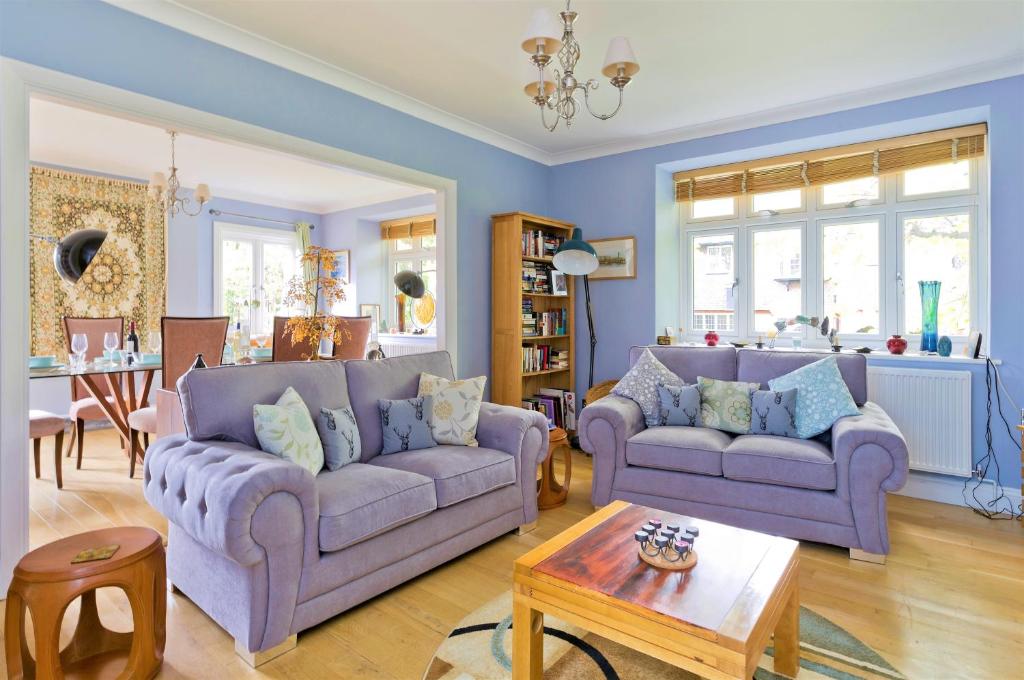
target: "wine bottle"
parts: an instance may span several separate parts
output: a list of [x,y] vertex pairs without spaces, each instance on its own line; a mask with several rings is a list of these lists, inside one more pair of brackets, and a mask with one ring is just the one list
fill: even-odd
[[139,349],[139,339],[137,334],[135,321],[134,320],[130,322],[129,332],[125,340],[126,365],[130,366],[133,365],[136,360],[136,356]]

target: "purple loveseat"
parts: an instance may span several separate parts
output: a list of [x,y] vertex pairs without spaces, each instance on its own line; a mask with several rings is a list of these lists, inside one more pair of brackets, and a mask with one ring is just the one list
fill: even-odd
[[[169,580],[235,638],[237,651],[252,664],[266,659],[253,653],[290,648],[296,634],[517,527],[528,527],[537,517],[535,473],[548,447],[547,422],[541,413],[485,403],[481,409],[477,435],[479,448],[448,446],[381,456],[382,431],[376,400],[415,397],[421,372],[453,378],[451,360],[446,351],[375,361],[296,362],[211,368],[188,372],[178,383],[187,434],[163,438],[149,447],[145,459],[145,498],[169,520],[167,571]],[[352,403],[362,443],[361,462],[314,476],[303,468],[259,450],[253,424],[252,405],[274,403],[289,385],[296,389],[312,412]]]
[[[903,487],[908,474],[908,451],[902,435],[881,407],[867,401],[866,360],[862,354],[837,355],[842,375],[862,414],[839,419],[833,426],[829,437],[804,440],[762,435],[734,435],[708,428],[678,427],[645,427],[641,410],[634,401],[611,394],[587,406],[580,415],[579,433],[583,448],[594,456],[592,501],[597,507],[619,499],[763,532],[848,547],[852,557],[881,562],[889,551],[886,517],[886,493]],[[821,353],[702,347],[651,347],[653,355],[687,384],[695,384],[697,376],[760,383],[765,389],[769,380],[828,356]],[[631,367],[645,348],[634,346],[629,353]]]

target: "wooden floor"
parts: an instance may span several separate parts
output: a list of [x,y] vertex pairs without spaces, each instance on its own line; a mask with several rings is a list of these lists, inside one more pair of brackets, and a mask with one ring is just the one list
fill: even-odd
[[[1024,677],[1024,530],[1019,523],[985,520],[962,508],[893,496],[890,505],[890,527],[893,549],[886,567],[850,561],[843,549],[804,543],[800,580],[802,603],[835,622],[874,648],[909,678],[981,680]],[[390,680],[418,680],[443,636],[466,614],[510,588],[512,560],[590,513],[591,460],[577,452],[570,501],[565,507],[541,513],[538,530],[526,536],[507,535],[300,635],[298,649],[254,671],[234,655],[232,639],[180,594],[169,597],[166,660],[160,678],[376,678]],[[43,478],[31,482],[31,543],[35,546],[72,533],[114,525],[148,525],[166,534],[166,523],[141,497],[141,470],[132,481],[112,430],[88,432],[84,468],[77,472],[72,461],[65,459],[63,492],[54,489],[51,457],[44,456]],[[126,600],[116,591],[104,590],[100,596],[101,614],[108,626],[120,630],[131,629]],[[77,614],[71,609],[64,623],[68,638]]]

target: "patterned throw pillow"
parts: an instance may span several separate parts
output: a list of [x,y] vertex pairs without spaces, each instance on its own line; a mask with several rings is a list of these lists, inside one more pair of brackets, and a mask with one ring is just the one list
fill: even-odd
[[752,411],[750,433],[788,437],[797,437],[796,418],[797,388],[784,391],[766,390],[758,390],[752,396]]
[[361,451],[361,441],[353,410],[350,405],[341,408],[333,409],[321,408],[316,424],[324,449],[325,464],[328,470],[334,471],[348,464],[359,460]]
[[382,455],[434,447],[436,443],[432,436],[430,422],[433,397],[429,396],[400,400],[378,400],[383,434]]
[[844,416],[859,415],[859,410],[839,371],[837,359],[832,356],[802,367],[792,372],[769,381],[769,387],[774,390],[797,389],[796,421],[797,437],[804,439],[811,438],[831,428],[835,421]]
[[418,396],[433,396],[433,405],[431,423],[431,430],[434,440],[439,444],[479,446],[475,436],[478,423],[486,376],[463,380],[451,380],[421,372],[418,392]]
[[676,386],[683,386],[683,381],[673,373],[653,355],[649,349],[645,349],[637,361],[612,390],[613,394],[631,399],[640,407],[648,427],[658,426],[660,418],[657,385]]
[[700,415],[701,400],[699,389],[694,385],[684,386],[658,385],[659,413],[659,426],[690,426],[697,427],[701,426]]
[[761,386],[757,383],[734,382],[702,377],[698,377],[698,386],[701,396],[701,425],[705,427],[744,435],[749,432],[751,420],[751,394]]
[[255,433],[262,450],[295,463],[311,472],[315,477],[324,466],[324,453],[321,441],[309,411],[301,397],[292,387],[288,387],[283,394],[274,405],[253,405],[253,412]]

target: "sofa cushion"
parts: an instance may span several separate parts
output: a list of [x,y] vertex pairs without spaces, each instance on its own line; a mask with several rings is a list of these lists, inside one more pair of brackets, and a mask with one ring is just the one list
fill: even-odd
[[649,427],[658,426],[659,420],[658,385],[683,385],[683,381],[657,360],[649,350],[643,353],[626,374],[612,389],[613,394],[631,399],[637,403],[644,415],[646,425]]
[[516,459],[509,454],[488,448],[442,445],[430,449],[400,453],[377,457],[371,461],[371,465],[406,471],[432,479],[435,485],[437,506],[443,508],[505,486],[516,483]]
[[304,468],[314,475],[318,474],[324,466],[324,454],[322,444],[309,411],[299,394],[292,387],[288,387],[274,405],[259,404],[253,405],[253,415],[255,430],[261,450],[283,458]]
[[352,463],[336,471],[325,471],[316,477],[320,513],[319,524],[319,543],[321,551],[328,552],[339,550],[409,522],[433,511],[437,506],[433,479],[407,471],[357,463]]
[[701,426],[739,434],[745,434],[750,431],[751,413],[751,396],[758,388],[758,384],[730,381],[725,381],[699,376],[697,382],[701,399]]
[[796,428],[798,437],[806,439],[820,434],[830,429],[839,417],[859,415],[859,410],[848,388],[841,375],[836,357],[832,356],[797,369],[792,372],[769,381],[770,389],[779,391],[797,388],[796,413]]
[[658,426],[668,426],[673,425],[697,427],[701,426],[700,418],[701,400],[700,390],[694,385],[682,386],[658,385],[659,416]]
[[818,441],[763,435],[743,435],[736,438],[725,450],[722,456],[722,470],[726,478],[818,490],[832,490],[836,488],[836,468],[831,451]]
[[751,417],[750,434],[769,435],[797,438],[796,420],[797,388],[788,390],[781,391],[771,390],[758,390],[753,393],[751,400]]
[[486,381],[486,376],[460,380],[452,380],[424,373],[420,376],[418,396],[433,396],[433,407],[430,425],[434,440],[439,444],[478,446],[476,434]]
[[383,399],[378,402],[380,413],[382,432],[382,455],[430,448],[437,445],[432,435],[430,422],[433,400],[433,396],[425,396],[406,399],[390,400]]
[[626,464],[642,467],[679,471],[718,476],[722,476],[722,453],[732,440],[731,435],[718,430],[680,426],[665,426],[647,429],[631,437],[626,444]]
[[[799,368],[822,359],[822,352],[769,351],[750,349],[740,349],[736,351],[737,357],[737,380],[761,383],[761,389],[767,389],[769,382],[778,377],[790,373]],[[864,354],[853,353],[833,355],[843,379],[856,403],[862,406],[867,400],[867,360]]]

